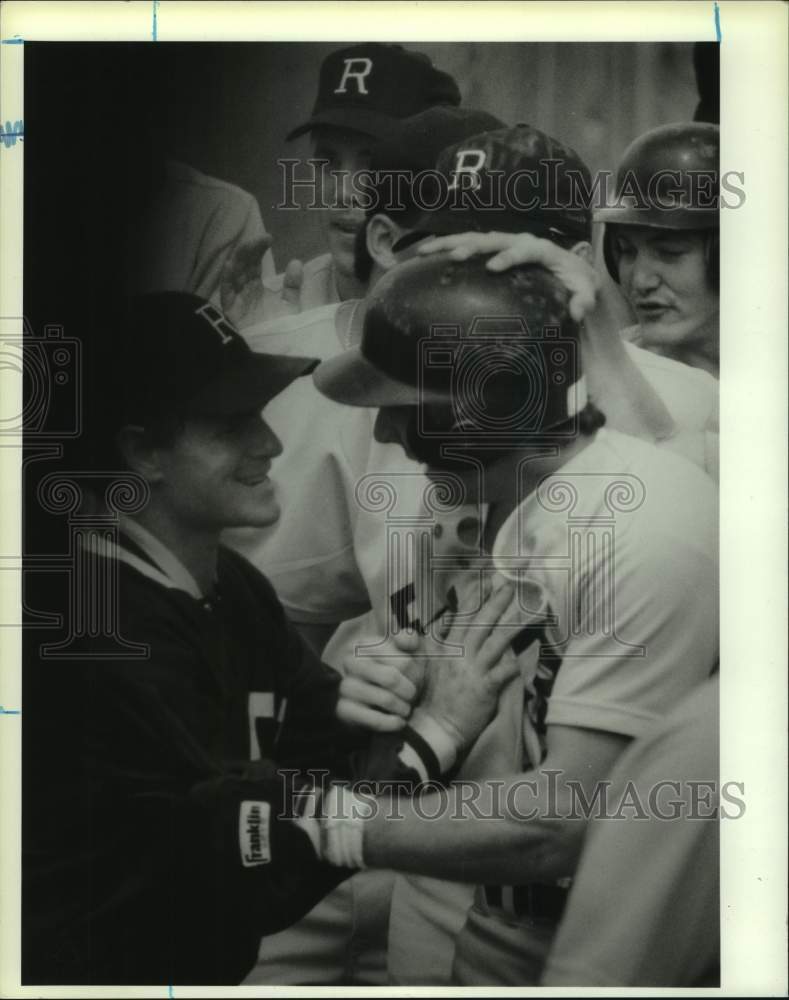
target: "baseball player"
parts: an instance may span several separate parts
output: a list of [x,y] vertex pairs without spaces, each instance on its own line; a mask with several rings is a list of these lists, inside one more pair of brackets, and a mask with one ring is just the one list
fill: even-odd
[[[379,850],[407,852],[412,873],[482,882],[456,943],[453,980],[464,986],[536,984],[567,895],[561,878],[572,874],[581,838],[566,831],[551,804],[581,786],[587,801],[630,740],[640,735],[712,671],[717,657],[717,491],[707,475],[680,455],[605,427],[604,398],[591,403],[583,367],[578,326],[569,318],[567,291],[540,268],[519,268],[494,276],[481,261],[452,262],[442,255],[403,263],[379,281],[369,299],[361,345],[321,364],[313,377],[319,389],[335,401],[361,407],[381,406],[374,430],[378,441],[397,443],[438,483],[449,479],[478,506],[482,530],[457,563],[459,577],[477,576],[486,564],[518,586],[526,631],[513,646],[521,673],[501,695],[498,714],[462,765],[459,777],[502,780],[506,796],[523,787],[533,815],[553,822],[528,822],[525,802],[497,822],[467,814],[460,830],[446,815],[431,823],[408,822],[384,833],[373,822],[363,841],[365,862],[375,865]],[[397,891],[393,903],[391,935],[403,935],[402,952],[440,945],[444,927],[431,939],[428,923],[437,885],[429,882],[419,924],[396,921]],[[455,588],[444,593],[444,605],[459,615]],[[442,605],[426,606],[440,616]]]
[[302,265],[297,261],[291,262],[283,274],[264,280],[257,304],[249,305],[241,323],[245,327],[264,320],[362,296],[365,288],[354,273],[354,241],[365,216],[353,187],[353,175],[369,167],[372,151],[379,140],[391,137],[395,123],[435,105],[458,106],[461,96],[454,78],[433,66],[425,55],[393,44],[362,43],[330,53],[321,65],[317,97],[310,118],[287,134],[289,141],[309,132],[314,159],[327,162],[321,173],[321,204],[328,207],[321,215],[328,251]]
[[[433,673],[409,728],[368,743],[335,722],[339,675],[310,655],[293,631],[264,576],[218,542],[223,526],[268,523],[279,515],[267,473],[282,444],[260,416],[261,405],[315,365],[311,358],[255,355],[219,310],[205,300],[183,293],[158,293],[133,300],[113,331],[120,335],[93,372],[97,394],[89,407],[86,442],[96,476],[95,510],[102,514],[101,495],[133,507],[134,489],[139,491],[136,513],[122,519],[116,542],[104,531],[83,531],[80,556],[105,600],[107,580],[118,583],[116,633],[142,653],[124,658],[93,632],[64,661],[39,655],[39,644],[52,633],[25,635],[23,980],[29,984],[236,984],[251,967],[261,935],[291,924],[359,863],[355,827],[339,808],[342,789],[303,772],[316,767],[340,777],[401,777],[412,785],[447,772],[493,714],[499,687],[511,676],[495,627],[513,598],[505,587],[492,597],[485,612],[488,632],[468,637],[466,626],[449,629],[467,652]],[[302,803],[320,826],[319,857],[299,819]],[[128,476],[113,495],[118,468]]]
[[[286,520],[269,532],[248,532],[232,541],[257,565],[265,565],[289,615],[322,647],[331,634],[323,657],[347,674],[341,708],[347,719],[384,729],[403,722],[381,708],[368,700],[371,692],[365,658],[355,652],[391,633],[393,620],[424,619],[417,591],[420,537],[447,554],[468,544],[463,540],[478,512],[438,505],[422,468],[393,443],[373,440],[373,409],[349,409],[314,394],[304,381],[282,394],[266,411],[273,426],[299,440],[299,462],[274,464],[273,474],[286,502]],[[607,400],[609,426],[675,447],[678,429],[701,435],[717,421],[717,385],[709,375],[622,343],[614,329],[582,330],[581,337],[590,395]],[[403,948],[389,945],[390,974],[396,981],[427,984],[449,981],[453,939],[471,895],[456,885],[420,887],[417,898],[406,904],[411,888],[400,879],[393,915],[401,914],[404,926],[416,928],[427,890],[434,896],[427,916],[434,932],[436,910],[444,913],[446,930],[442,945],[433,933],[409,935]],[[491,214],[471,209],[455,225],[462,231],[472,226],[543,233],[547,239],[532,237],[534,258],[585,289],[586,305],[595,301],[594,275],[581,256],[592,232],[589,210],[554,214],[549,222],[532,208]],[[449,186],[462,150],[470,150],[464,165],[483,163],[503,177],[530,174],[545,160],[558,160],[566,170],[587,171],[581,160],[560,143],[529,125],[477,134],[447,146],[437,163]],[[317,354],[324,359],[358,343],[366,302],[347,302],[246,332],[254,349]],[[397,217],[375,212],[366,219],[366,243],[358,245],[359,264],[369,268],[371,293],[387,271],[416,251],[418,243],[403,246],[412,232],[423,237],[455,224],[454,217],[432,213],[424,218],[415,209]],[[411,525],[414,548],[392,557],[388,530],[397,523]],[[377,482],[394,503],[374,502]],[[320,517],[302,498],[320,496]],[[442,108],[425,113],[425,121],[441,115]],[[452,897],[444,906],[442,893]]]
[[597,212],[596,221],[605,223],[604,256],[609,273],[619,282],[639,322],[622,333],[625,338],[656,353],[682,361],[718,376],[719,364],[719,127],[709,123],[691,122],[660,126],[636,139],[625,152],[617,172],[617,204]]
[[[583,856],[557,938],[551,950],[542,981],[544,986],[720,987],[719,823],[721,800],[719,776],[719,684],[717,675],[697,687],[650,733],[629,746],[610,776],[613,801],[635,788],[638,801],[650,808],[637,815],[634,810],[621,822],[612,822],[603,815],[594,817],[587,832]],[[743,805],[736,797],[729,803],[735,811]]]

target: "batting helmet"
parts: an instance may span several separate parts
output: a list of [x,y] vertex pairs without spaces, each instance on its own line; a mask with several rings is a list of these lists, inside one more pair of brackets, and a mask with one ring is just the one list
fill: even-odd
[[388,272],[376,285],[368,299],[360,346],[321,364],[313,375],[319,391],[337,401],[356,406],[419,406],[426,403],[440,403],[453,418],[441,430],[469,438],[532,436],[567,423],[587,403],[580,363],[579,328],[569,315],[567,289],[550,272],[534,264],[497,273],[486,270],[486,258],[477,257],[457,263],[442,254],[411,259]]
[[701,231],[707,233],[707,256],[711,282],[717,283],[719,207],[719,130],[717,125],[699,122],[688,122],[660,126],[639,137],[626,150],[617,171],[615,204],[596,212],[594,221],[607,223],[603,241],[604,260],[611,276],[618,282],[618,261],[610,226],[615,225],[636,226],[668,230]]

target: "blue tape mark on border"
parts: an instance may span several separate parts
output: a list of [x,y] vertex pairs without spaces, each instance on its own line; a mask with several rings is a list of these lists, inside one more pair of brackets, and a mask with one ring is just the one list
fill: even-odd
[[14,709],[6,709],[0,704],[0,714],[5,715],[20,715],[22,710]]
[[24,124],[22,120],[16,120],[13,124],[9,121],[5,121],[5,127],[0,123],[0,142],[6,148],[15,145],[17,140],[24,141]]
[[153,15],[152,38],[153,41],[157,41],[158,29],[157,21],[158,19],[158,14],[159,0],[153,0]]
[[2,39],[2,44],[24,44],[24,40],[20,35],[16,35],[11,38],[6,39]]
[[174,993],[172,985],[168,985],[168,997],[172,999],[173,997],[174,999]]
[[714,18],[717,40],[718,43],[721,43],[722,39],[722,35],[720,23],[720,12],[719,8],[718,3],[714,0]]

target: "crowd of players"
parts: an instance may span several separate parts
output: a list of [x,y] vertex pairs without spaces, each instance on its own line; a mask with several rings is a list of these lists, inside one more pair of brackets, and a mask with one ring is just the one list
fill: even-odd
[[[109,544],[92,539],[85,555],[118,576],[119,635],[149,647],[145,659],[106,657],[88,635],[78,656],[54,666],[25,647],[23,981],[30,983],[565,986],[713,986],[718,978],[717,660],[718,209],[691,176],[718,179],[718,125],[701,119],[659,127],[635,139],[618,166],[617,186],[670,174],[659,201],[620,200],[598,213],[577,197],[579,177],[592,189],[590,172],[577,152],[532,124],[506,124],[485,111],[462,107],[457,83],[418,52],[372,42],[333,52],[323,63],[313,114],[288,137],[308,132],[324,171],[326,253],[279,271],[254,198],[180,163],[167,162],[140,227],[135,289],[111,320],[119,335],[98,363],[101,391],[86,412],[91,469],[135,476],[146,498]],[[384,182],[428,173],[440,195],[429,208],[425,189]],[[353,178],[362,169],[378,179],[367,207],[354,196]],[[518,177],[528,178],[533,199],[496,199]]]

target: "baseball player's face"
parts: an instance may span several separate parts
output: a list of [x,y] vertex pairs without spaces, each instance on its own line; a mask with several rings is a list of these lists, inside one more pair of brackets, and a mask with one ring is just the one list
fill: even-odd
[[619,261],[619,275],[623,290],[637,317],[645,343],[667,346],[692,343],[704,337],[718,316],[719,296],[708,284],[703,235],[698,233],[623,226],[615,234],[615,243]]
[[256,411],[227,418],[192,418],[170,447],[159,449],[159,464],[161,479],[158,485],[159,493],[175,522],[184,525],[185,530],[210,532],[233,526],[266,526],[276,521],[280,512],[268,474],[272,459],[282,452],[282,444]]
[[[428,476],[434,475],[440,477],[449,472],[464,483],[468,501],[482,499],[481,480],[481,463],[473,457],[474,443],[464,439],[451,404],[424,403],[421,407],[411,406],[390,406],[380,408],[374,427],[374,436],[380,443],[395,443],[401,446],[408,458],[425,466]],[[447,446],[454,451],[450,456],[446,452]]]
[[321,215],[329,248],[336,268],[343,276],[354,277],[354,243],[356,234],[364,222],[365,214],[359,206],[355,186],[354,174],[369,168],[373,138],[364,134],[336,128],[315,128],[313,135],[315,158],[329,161],[321,175],[321,204],[329,207]]

